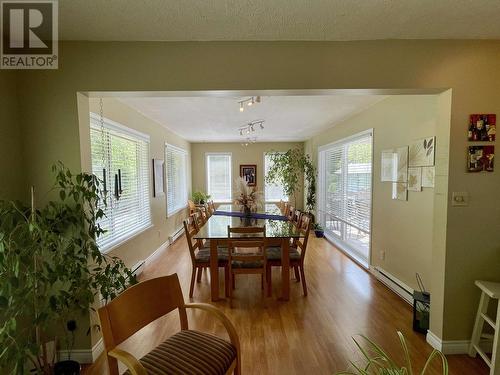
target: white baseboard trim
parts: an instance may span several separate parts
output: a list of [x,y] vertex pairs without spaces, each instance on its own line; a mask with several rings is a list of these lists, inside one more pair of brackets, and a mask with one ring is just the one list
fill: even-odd
[[[90,364],[95,362],[95,361],[101,354],[104,350],[104,345],[103,340],[101,337],[96,344],[92,348],[88,349],[83,349],[73,350],[71,353],[71,359],[76,361],[82,364]],[[69,359],[69,350],[58,350],[58,356],[59,360],[65,360]]]
[[[441,351],[444,355],[466,354],[468,353],[470,344],[470,340],[442,340],[434,334],[429,330],[426,336],[426,341],[435,349]],[[480,347],[484,349],[486,353],[490,353],[492,348],[492,341],[487,339],[482,339],[480,342]]]
[[413,305],[413,294],[414,290],[406,284],[391,274],[380,267],[376,267],[370,266],[370,272],[381,282],[398,295],[405,301],[411,305]]
[[104,352],[104,344],[102,336],[94,346],[93,345],[92,352],[92,359],[94,363],[100,355]]

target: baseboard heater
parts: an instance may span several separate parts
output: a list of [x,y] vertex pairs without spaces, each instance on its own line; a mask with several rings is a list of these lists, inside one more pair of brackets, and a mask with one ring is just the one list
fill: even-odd
[[183,232],[183,227],[179,227],[170,237],[169,235],[169,243],[171,244],[175,242],[178,238],[182,236]]
[[142,260],[138,262],[133,266],[131,267],[131,271],[133,275],[137,277],[143,272],[145,264],[145,262],[146,261]]
[[383,269],[379,267],[372,267],[371,269],[376,278],[398,295],[404,300],[411,305],[413,304],[413,289],[411,288],[400,280]]

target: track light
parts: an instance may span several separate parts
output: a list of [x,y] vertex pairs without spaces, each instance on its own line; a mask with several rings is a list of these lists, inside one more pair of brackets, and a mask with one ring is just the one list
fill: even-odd
[[245,104],[249,107],[254,105],[256,103],[261,103],[262,101],[262,100],[261,96],[257,96],[255,97],[253,96],[246,99],[239,101],[239,108],[240,112],[243,112],[244,110],[244,106]]

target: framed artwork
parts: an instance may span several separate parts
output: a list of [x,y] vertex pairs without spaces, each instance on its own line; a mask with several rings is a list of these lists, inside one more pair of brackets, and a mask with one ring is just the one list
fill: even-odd
[[468,141],[487,141],[491,142],[495,141],[496,137],[496,114],[471,114],[469,118],[468,135]]
[[494,146],[484,145],[486,146],[468,146],[468,153],[467,172],[478,172],[485,171],[492,172],[494,169]]
[[411,191],[415,191],[420,192],[422,189],[422,168],[416,167],[412,167],[408,169],[408,190]]
[[407,183],[401,182],[394,182],[392,185],[392,199],[394,200],[398,200],[407,201],[408,194],[406,193],[408,192],[407,187]]
[[409,156],[409,167],[421,167],[434,166],[435,160],[435,137],[429,137],[418,140],[414,142],[410,145]]
[[256,165],[240,165],[240,177],[241,177],[246,181],[248,186],[256,186],[256,181],[257,177],[256,172]]
[[423,167],[421,168],[422,172],[421,171],[422,179],[422,187],[430,188],[434,188],[435,182],[434,183],[435,177],[435,167]]
[[395,182],[397,178],[396,174],[397,164],[397,155],[394,149],[391,149],[381,151],[381,182]]
[[396,182],[402,182],[406,183],[408,180],[408,146],[404,146],[396,149],[397,168],[396,171]]
[[153,164],[153,197],[159,197],[164,195],[164,160],[158,159],[154,159],[152,160]]

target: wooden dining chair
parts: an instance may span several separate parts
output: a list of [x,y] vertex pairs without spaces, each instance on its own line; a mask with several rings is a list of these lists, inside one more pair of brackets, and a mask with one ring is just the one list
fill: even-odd
[[[192,264],[192,268],[189,295],[192,299],[194,290],[195,279],[200,283],[203,269],[209,269],[210,265],[210,247],[203,243],[202,240],[196,240],[192,237],[198,232],[195,219],[195,215],[190,215],[190,217],[183,222],[187,242],[190,254]],[[229,275],[228,262],[227,249],[222,248],[218,248],[218,263],[219,267],[223,267],[225,271],[225,283],[226,295],[228,295],[229,284]]]
[[284,203],[284,208],[282,213],[284,217],[285,216],[288,216],[289,212],[290,204],[287,202]]
[[188,200],[189,215],[190,214],[192,214],[196,212],[197,210],[197,208],[195,204],[192,200]]
[[301,211],[296,209],[297,210],[294,210],[292,221],[294,225],[299,226],[300,226],[301,222],[301,218],[303,214]]
[[289,206],[288,209],[287,214],[284,216],[287,216],[288,220],[292,221],[293,222],[294,217],[295,213],[295,209],[294,206]]
[[[168,374],[210,374],[214,375],[235,373],[241,375],[241,362],[240,345],[238,335],[232,323],[220,310],[211,305],[202,303],[185,303],[177,274],[173,274],[145,281],[131,287],[103,307],[98,310],[109,371],[110,375],[119,375],[118,361],[122,362],[128,369],[127,374],[135,375]],[[116,347],[146,325],[175,310],[178,310],[180,322],[181,331],[168,338],[162,343],[139,360],[131,354]],[[228,334],[230,342],[218,337],[204,332],[189,330],[186,309],[197,309],[204,310],[221,322]]]
[[[237,274],[261,274],[261,287],[265,294],[267,289],[266,270],[267,257],[266,252],[267,243],[266,238],[266,230],[265,226],[259,227],[230,227],[228,224],[228,259],[229,283],[231,286],[228,290],[230,305],[232,308],[233,292],[235,285],[235,278]],[[241,252],[242,249],[252,249],[252,252]],[[236,239],[233,235],[237,235]]]
[[[303,214],[298,229],[301,233],[303,237],[294,240],[291,245],[289,251],[290,267],[294,269],[295,277],[298,281],[302,281],[303,293],[305,297],[308,294],[304,268],[304,263],[309,236],[311,228],[311,218],[308,214]],[[266,270],[267,288],[268,286],[267,294],[271,296],[272,290],[272,267],[281,267],[281,247],[267,247],[267,261]]]

